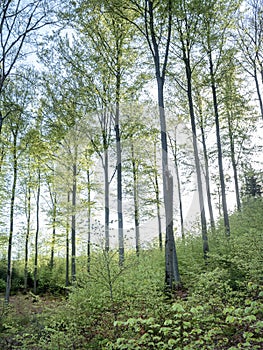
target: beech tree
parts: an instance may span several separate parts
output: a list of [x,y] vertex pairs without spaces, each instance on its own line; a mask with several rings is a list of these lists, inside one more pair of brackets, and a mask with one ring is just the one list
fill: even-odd
[[233,171],[233,178],[236,200],[236,206],[238,210],[241,210],[241,200],[239,178],[240,166],[244,159],[247,155],[245,149],[249,149],[248,145],[250,141],[252,132],[256,125],[256,116],[254,111],[249,106],[249,100],[251,96],[249,92],[243,93],[246,82],[243,81],[242,75],[235,60],[236,51],[231,49],[227,56],[227,62],[228,69],[224,70],[224,74],[221,85],[222,85],[222,110],[223,142],[227,144],[227,149],[225,153],[230,159],[231,166]]
[[111,11],[114,11],[120,18],[132,23],[145,40],[154,66],[158,95],[158,104],[160,127],[160,131],[162,150],[162,167],[163,187],[166,222],[166,262],[165,283],[169,289],[173,289],[180,284],[180,278],[176,251],[173,230],[173,206],[171,194],[172,190],[171,186],[173,181],[168,165],[168,153],[165,108],[164,87],[169,55],[172,29],[172,0],[167,0],[163,5],[154,3],[154,1],[146,0],[142,2],[136,0],[129,2],[124,1],[120,2],[114,0],[109,3]]
[[224,52],[224,48],[226,37],[229,32],[230,25],[233,20],[233,16],[238,6],[238,2],[234,0],[227,3],[212,0],[201,5],[200,4],[201,14],[200,20],[201,20],[200,32],[202,44],[202,49],[206,55],[210,86],[213,104],[215,125],[216,129],[217,153],[218,151],[218,163],[222,201],[222,205],[224,222],[226,235],[230,236],[230,228],[227,204],[223,162],[223,155],[221,139],[220,116],[218,97],[218,83],[221,79],[218,75],[218,69],[222,63],[222,56]]
[[56,177],[55,170],[55,166],[54,163],[51,169],[51,173],[46,176],[46,181],[50,198],[51,206],[50,205],[51,222],[52,230],[51,247],[50,260],[49,265],[51,270],[53,269],[54,265],[54,255],[55,247],[56,235],[58,210],[57,205],[58,198],[57,190],[55,182],[55,175]]
[[162,167],[163,189],[165,211],[166,223],[166,240],[165,245],[166,265],[165,282],[168,288],[172,291],[180,282],[180,277],[173,230],[173,195],[172,197],[173,179],[169,170],[168,159],[168,150],[166,125],[165,106],[164,87],[169,55],[172,30],[172,20],[173,8],[171,0],[166,1],[162,6],[155,6],[154,2],[146,0],[143,7],[139,8],[144,20],[144,28],[141,30],[145,37],[152,57],[155,69],[155,75],[158,93],[158,102],[160,126],[160,131],[162,150]]
[[241,52],[239,60],[241,63],[246,73],[254,80],[260,109],[261,116],[263,119],[263,93],[262,89],[263,79],[263,46],[262,42],[263,28],[263,22],[262,18],[263,4],[262,0],[247,0],[244,5],[244,10],[240,10],[237,15],[237,22],[238,26],[237,31],[237,40]]
[[[204,108],[205,110],[203,98],[201,91],[200,92],[199,87],[195,86],[196,98],[196,107],[199,121],[199,125],[201,133],[201,137],[203,150],[204,160],[204,166],[205,178],[207,198],[208,207],[210,219],[210,225],[213,232],[215,228],[215,222],[212,203],[211,190],[211,184],[210,186],[211,179],[209,165],[209,156],[207,144],[207,136],[206,127],[208,123],[206,114]],[[208,107],[208,114],[210,110]],[[210,128],[211,130],[211,125]]]
[[29,251],[29,243],[31,228],[31,223],[32,201],[32,173],[31,166],[32,166],[30,154],[27,159],[27,173],[28,179],[25,184],[25,206],[26,224],[26,228],[25,247],[24,268],[24,288],[25,292],[27,292],[28,286],[28,273]]
[[192,140],[194,152],[194,157],[197,181],[198,193],[201,220],[203,247],[204,256],[206,259],[209,249],[207,231],[207,226],[205,210],[201,168],[199,153],[198,148],[196,121],[194,106],[193,87],[193,73],[196,62],[192,62],[193,58],[193,52],[198,41],[198,29],[199,17],[195,10],[195,4],[190,3],[186,3],[183,1],[178,4],[178,8],[175,8],[175,18],[174,20],[178,36],[179,54],[176,46],[175,51],[179,57],[181,57],[184,65],[186,81],[186,89],[188,104],[192,134]]
[[90,272],[91,256],[91,211],[92,207],[91,194],[92,189],[93,189],[91,177],[92,173],[92,166],[93,162],[92,161],[92,157],[95,151],[91,148],[92,147],[87,146],[84,153],[84,167],[86,172],[87,182],[87,218],[88,222],[87,227],[88,225],[87,250],[87,270],[89,274]]
[[151,144],[151,148],[147,149],[146,153],[151,163],[147,163],[147,182],[151,183],[152,189],[153,187],[153,192],[151,202],[155,205],[156,209],[157,224],[158,230],[158,244],[161,251],[163,250],[163,235],[162,228],[161,211],[163,203],[163,199],[161,193],[161,178],[158,153],[160,140],[159,139],[159,130],[155,126],[150,129],[150,138],[149,143]]
[[[33,38],[33,35],[46,26],[51,25],[54,21],[52,14],[56,8],[57,2],[52,0],[48,2],[36,0],[32,1],[20,0],[3,0],[0,4],[0,98],[1,98],[3,90],[8,83],[8,78],[22,58],[24,60],[27,53],[33,51],[29,41]],[[2,109],[0,112],[0,135],[2,130],[3,121],[9,116],[11,112],[7,110],[4,114]]]
[[[26,227],[25,245],[24,270],[24,289],[27,290],[28,282],[28,273],[29,259],[30,255],[29,250],[30,239],[33,226],[31,221],[35,220],[36,224],[34,245],[35,251],[34,259],[35,263],[34,268],[34,292],[37,293],[37,281],[38,249],[39,228],[40,194],[40,187],[41,183],[39,178],[41,162],[42,157],[46,149],[45,145],[39,136],[39,131],[35,125],[30,128],[27,132],[24,138],[24,142],[26,146],[26,153],[24,156],[24,162],[28,162],[26,167],[23,167],[23,174],[25,185],[25,205]],[[36,215],[33,219],[33,210],[34,206],[36,210]]]
[[[45,117],[44,122],[46,129],[46,138],[50,140],[52,151],[50,158],[51,162],[47,160],[47,166],[53,167],[52,163],[56,156],[56,169],[55,176],[60,178],[64,182],[60,186],[60,196],[66,203],[58,203],[58,195],[55,190],[52,195],[53,204],[51,204],[53,215],[53,239],[54,237],[54,229],[57,225],[54,221],[56,218],[58,205],[64,205],[66,208],[65,212],[66,220],[65,226],[66,254],[66,285],[69,285],[69,264],[71,267],[71,280],[75,283],[77,271],[76,263],[77,247],[77,209],[81,210],[79,204],[77,182],[80,170],[80,162],[79,151],[83,148],[82,143],[84,132],[84,127],[81,131],[81,119],[83,115],[81,108],[79,108],[79,100],[74,91],[81,91],[77,82],[68,80],[67,74],[61,76],[57,76],[44,81],[45,95],[41,102],[42,103],[41,110]],[[62,82],[64,90],[58,88]],[[51,241],[51,258],[53,254],[52,251],[52,238]]]
[[[56,207],[59,205],[64,208],[63,212],[65,216],[65,221],[63,224],[65,229],[66,257],[66,285],[68,285],[70,281],[69,272],[71,272],[71,281],[73,284],[76,280],[77,274],[77,264],[78,242],[80,242],[79,223],[80,218],[79,213],[82,213],[83,207],[80,198],[80,190],[79,185],[81,169],[81,162],[80,155],[83,149],[83,132],[80,128],[80,124],[76,123],[71,129],[60,142],[60,147],[56,153],[56,176],[60,178],[60,184],[56,183],[60,192],[60,201],[56,203]],[[74,113],[74,102],[71,107],[65,108],[63,112],[69,114]],[[88,204],[84,203],[84,207]]]
[[[123,99],[124,91],[127,91],[128,80],[124,83],[127,70],[131,71],[131,64],[134,58],[129,47],[130,39],[133,34],[130,26],[126,21],[122,20],[112,11],[107,11],[107,5],[99,2],[93,4],[89,6],[83,1],[73,3],[77,14],[72,21],[72,27],[82,34],[89,51],[91,49],[92,54],[88,55],[91,60],[91,64],[95,69],[100,80],[94,77],[94,81],[96,84],[95,94],[99,93],[101,100],[101,113],[99,121],[101,129],[104,154],[102,159],[104,168],[105,186],[105,246],[108,251],[109,245],[109,206],[108,199],[109,193],[108,153],[110,129],[113,123],[115,133],[116,155],[117,195],[118,228],[119,248],[119,260],[121,265],[124,260],[123,212],[122,205],[122,168],[121,145],[121,103]],[[84,69],[91,69],[88,66]]]
[[179,208],[180,224],[181,232],[181,236],[184,241],[185,237],[184,220],[183,212],[182,195],[181,186],[181,182],[179,166],[179,148],[177,138],[177,131],[178,127],[177,125],[174,129],[173,137],[170,132],[168,134],[171,148],[173,156],[174,164],[176,175],[176,179],[178,198]]
[[12,253],[12,249],[14,229],[14,216],[16,192],[17,183],[18,169],[18,145],[19,121],[11,128],[12,138],[12,153],[13,175],[13,179],[11,191],[10,210],[10,224],[9,237],[8,246],[7,269],[7,276],[6,287],[5,300],[8,304],[10,295],[11,283],[11,271]]
[[[156,122],[156,113],[143,103],[138,104],[135,100],[131,106],[123,107],[124,115],[127,114],[123,124],[123,132],[122,136],[123,142],[123,162],[124,194],[126,199],[132,197],[132,218],[134,222],[135,240],[135,246],[137,255],[139,256],[141,247],[142,240],[147,240],[143,234],[141,238],[141,225],[154,216],[152,212],[156,205],[156,185],[158,190],[158,196],[160,196],[158,179],[159,161],[157,165],[157,147],[159,143],[159,133],[155,126]],[[158,228],[161,224],[160,209],[160,198],[158,198],[157,218],[158,220]],[[159,246],[162,249],[162,236],[158,230]]]
[[7,136],[9,152],[10,162],[12,165],[11,178],[12,176],[12,184],[10,190],[11,194],[10,199],[9,230],[7,257],[7,276],[5,298],[5,300],[8,304],[10,294],[11,284],[12,262],[13,236],[14,236],[15,206],[18,177],[19,165],[19,158],[23,150],[23,139],[29,124],[28,111],[28,105],[30,97],[29,86],[23,91],[20,90],[20,84],[15,80],[9,83],[8,89],[5,90],[5,99],[9,101],[8,104],[12,104],[14,110],[10,114],[5,132],[10,133],[11,137]]
[[[102,49],[97,38],[98,33],[92,29],[94,26],[87,26],[87,33],[75,39],[71,47],[68,42],[61,41],[59,53],[64,61],[71,66],[70,71],[67,73],[72,76],[72,79],[79,79],[82,83],[78,90],[79,92],[79,105],[82,109],[83,117],[87,122],[87,127],[84,127],[85,132],[94,150],[100,159],[103,168],[104,176],[104,214],[105,236],[105,250],[108,251],[110,246],[109,228],[110,216],[110,177],[113,175],[109,173],[110,162],[109,157],[109,149],[113,142],[112,131],[114,124],[114,119],[112,111],[114,83],[111,69],[105,69],[105,59],[101,59],[102,55]],[[94,22],[97,18],[94,13]],[[84,47],[81,51],[78,47]],[[86,35],[89,37],[88,42]],[[90,92],[87,94],[86,89]],[[92,73],[89,72],[92,68]],[[102,30],[100,34],[102,37]]]

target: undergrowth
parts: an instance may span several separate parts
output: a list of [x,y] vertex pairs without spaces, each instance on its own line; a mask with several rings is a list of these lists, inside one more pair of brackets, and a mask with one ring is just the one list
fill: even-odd
[[220,222],[215,232],[209,234],[210,252],[208,262],[204,262],[202,256],[202,243],[200,237],[188,235],[185,241],[177,241],[178,256],[183,287],[170,296],[164,293],[164,253],[155,248],[142,251],[139,257],[132,253],[128,254],[124,266],[120,268],[116,252],[97,252],[93,257],[90,273],[87,274],[85,266],[79,273],[76,284],[70,288],[68,296],[54,305],[49,303],[39,312],[19,318],[15,309],[11,306],[0,313],[0,349],[44,349],[48,350],[65,349],[132,349],[182,349],[186,350],[201,349],[227,349],[231,350],[244,349],[263,349],[263,269],[263,244],[263,203],[260,199],[244,206],[242,212],[230,215],[231,233],[230,239],[225,237]]

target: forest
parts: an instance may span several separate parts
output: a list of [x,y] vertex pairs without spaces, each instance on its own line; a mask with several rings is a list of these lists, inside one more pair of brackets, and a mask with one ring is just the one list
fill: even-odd
[[0,350],[121,349],[125,350],[150,349],[220,350],[263,349],[263,148],[263,0],[0,0]]

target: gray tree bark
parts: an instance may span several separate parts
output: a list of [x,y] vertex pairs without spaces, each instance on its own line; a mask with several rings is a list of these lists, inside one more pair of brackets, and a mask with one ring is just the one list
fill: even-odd
[[14,132],[13,130],[13,180],[11,192],[10,208],[10,212],[9,225],[10,225],[9,232],[8,246],[7,263],[7,277],[6,282],[5,301],[8,305],[9,302],[11,286],[12,263],[12,246],[13,242],[14,224],[14,215],[15,197],[16,193],[17,177],[18,170],[17,153],[17,139],[18,133],[16,129]]
[[216,87],[215,82],[215,78],[213,64],[212,54],[211,49],[208,53],[210,74],[211,84],[211,85],[213,100],[214,113],[216,129],[217,146],[218,156],[218,163],[220,180],[222,205],[223,215],[224,220],[225,232],[227,236],[230,236],[230,227],[228,213],[226,197],[226,193],[224,175],[223,162],[223,158],[221,142],[220,129],[219,117],[217,97]]

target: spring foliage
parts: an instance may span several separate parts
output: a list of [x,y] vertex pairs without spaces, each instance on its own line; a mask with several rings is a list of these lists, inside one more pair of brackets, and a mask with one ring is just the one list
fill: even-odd
[[[210,235],[211,248],[208,262],[203,261],[201,250],[202,243],[200,237],[188,235],[184,242],[178,242],[178,257],[180,262],[183,287],[172,295],[164,294],[163,265],[163,253],[153,247],[142,252],[139,258],[132,253],[128,256],[124,266],[119,267],[117,254],[113,252],[97,252],[93,259],[89,274],[84,268],[75,285],[69,288],[66,298],[61,295],[60,283],[62,271],[61,266],[57,260],[51,276],[48,272],[48,266],[42,268],[39,282],[44,291],[53,292],[53,296],[37,297],[30,293],[26,298],[30,301],[28,310],[19,313],[14,300],[7,309],[3,308],[0,315],[1,349],[8,349],[136,349],[261,349],[263,344],[262,331],[263,324],[262,253],[262,218],[263,200],[259,198],[250,200],[243,204],[243,211],[233,213],[230,217],[233,233],[229,240],[225,240],[223,224],[218,223],[217,231]],[[16,275],[19,275],[19,264],[17,263]]]

